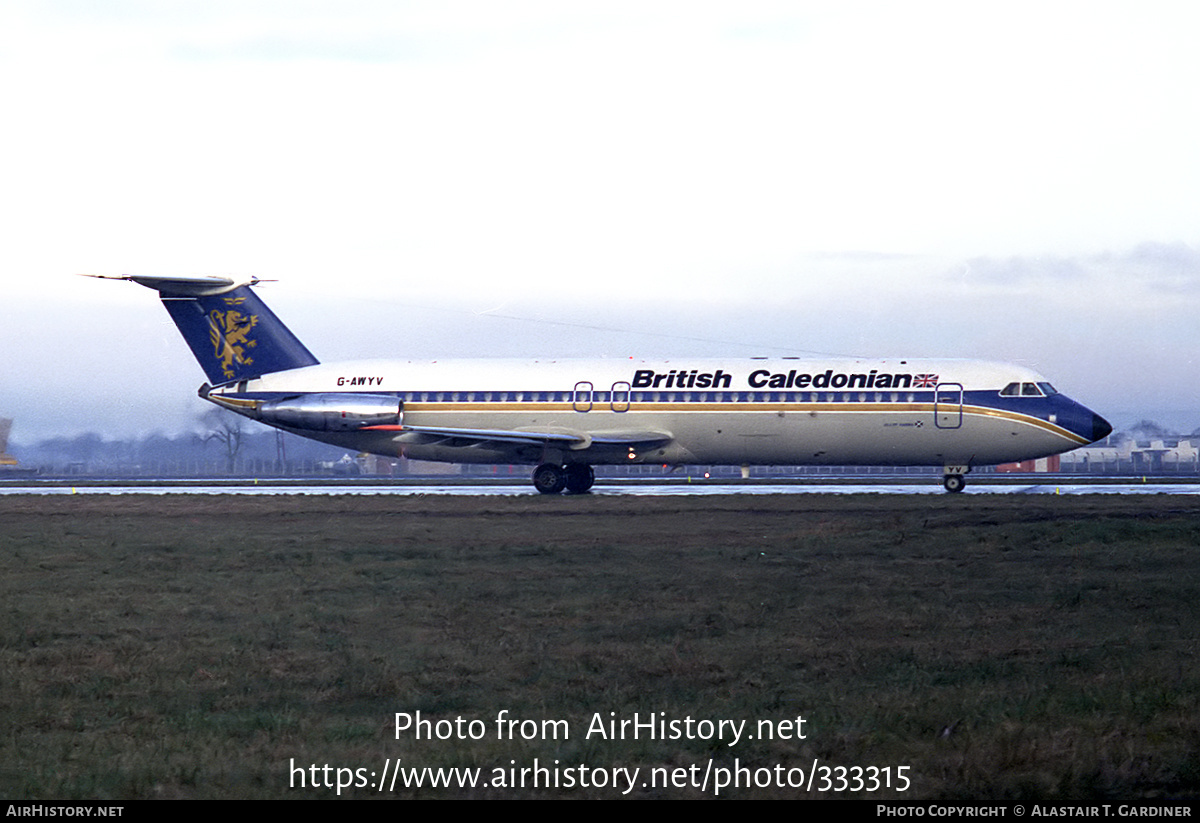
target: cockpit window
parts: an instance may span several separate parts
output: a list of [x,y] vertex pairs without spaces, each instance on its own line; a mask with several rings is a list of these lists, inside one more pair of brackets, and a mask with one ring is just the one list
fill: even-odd
[[1000,396],[1007,397],[1040,397],[1044,394],[1049,395],[1057,393],[1049,383],[1037,383],[1027,382],[1023,383],[1013,382],[1005,386],[1000,392]]

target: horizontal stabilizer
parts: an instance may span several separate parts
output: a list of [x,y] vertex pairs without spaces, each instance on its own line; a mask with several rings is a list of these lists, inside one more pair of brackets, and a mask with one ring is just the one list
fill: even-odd
[[119,276],[84,274],[84,276],[102,279],[131,281],[158,291],[164,296],[192,296],[215,295],[230,291],[241,285],[253,285],[261,281],[254,279],[239,282],[231,278],[214,276],[184,277],[127,275]]
[[128,280],[158,291],[163,303],[211,383],[217,385],[318,364],[318,360],[250,288],[259,280],[236,281],[225,277],[167,277],[132,275],[113,276],[85,275],[102,279]]

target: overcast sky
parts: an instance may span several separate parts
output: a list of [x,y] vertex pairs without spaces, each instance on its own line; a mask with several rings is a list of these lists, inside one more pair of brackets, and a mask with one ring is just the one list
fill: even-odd
[[0,105],[4,114],[0,270],[8,311],[1,331],[0,416],[15,417],[15,442],[92,430],[111,436],[186,429],[207,407],[193,393],[203,378],[152,292],[130,284],[84,280],[73,272],[252,275],[281,281],[260,287],[265,299],[322,360],[361,357],[834,354],[980,357],[1023,362],[1120,425],[1129,415],[1162,415],[1177,427],[1198,427],[1200,292],[1200,52],[1200,5],[1192,3],[660,2],[338,2],[7,0],[0,4]]

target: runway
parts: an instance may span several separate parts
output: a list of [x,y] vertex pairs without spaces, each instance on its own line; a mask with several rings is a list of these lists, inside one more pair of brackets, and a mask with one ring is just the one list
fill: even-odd
[[[66,495],[81,494],[104,495],[302,495],[325,496],[350,495],[447,496],[539,496],[528,483],[423,483],[387,484],[351,483],[339,484],[268,481],[241,481],[237,483],[214,483],[210,481],[166,481],[127,483],[112,481],[64,481],[0,483],[0,495]],[[861,482],[849,483],[763,483],[679,482],[659,483],[607,481],[598,483],[589,493],[598,496],[668,496],[849,494],[915,495],[946,494],[939,482],[932,481],[917,483]],[[978,482],[968,486],[963,494],[1048,494],[1053,495],[1144,494],[1200,495],[1200,482],[1062,482],[1028,483],[1010,482]]]

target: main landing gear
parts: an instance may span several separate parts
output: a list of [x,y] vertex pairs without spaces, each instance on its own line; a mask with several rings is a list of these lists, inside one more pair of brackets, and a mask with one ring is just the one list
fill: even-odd
[[535,488],[542,494],[557,494],[565,490],[572,495],[587,492],[594,483],[594,471],[590,465],[580,464],[572,464],[561,466],[549,463],[538,465],[534,471],[532,477]]

